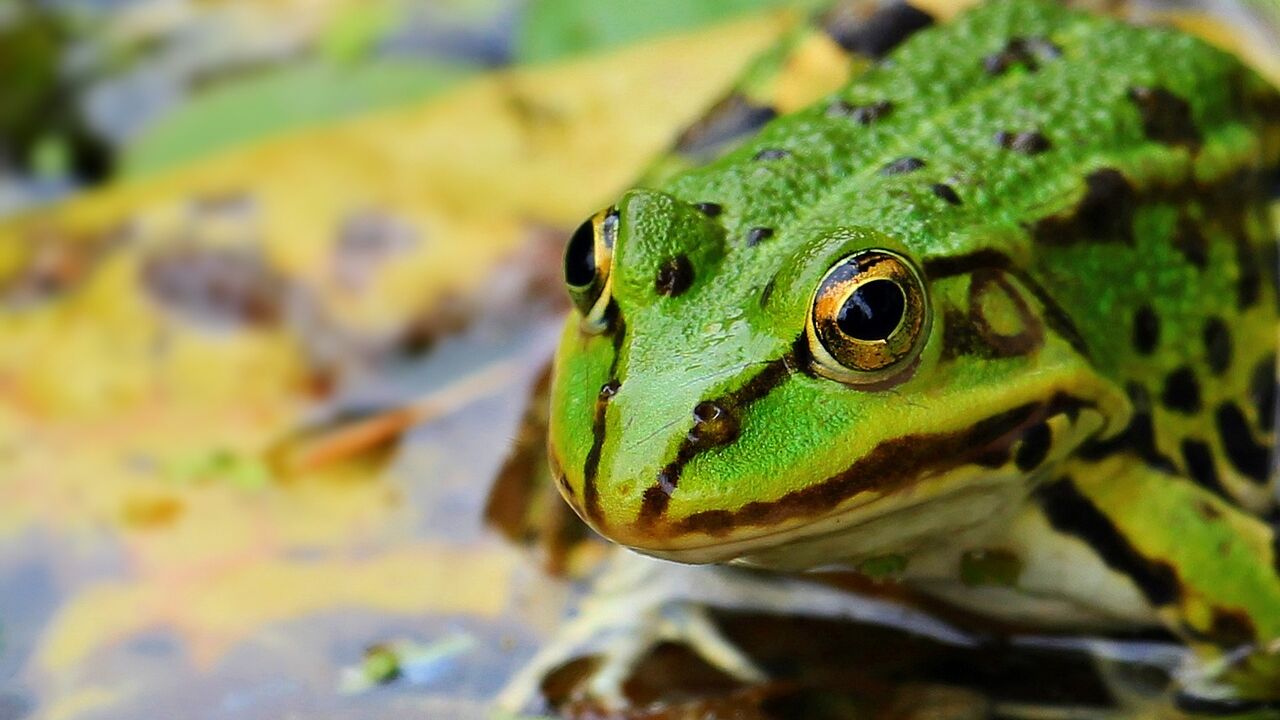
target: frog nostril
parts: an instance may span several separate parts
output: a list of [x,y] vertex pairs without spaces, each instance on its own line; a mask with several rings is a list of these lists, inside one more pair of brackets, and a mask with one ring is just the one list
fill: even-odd
[[728,444],[737,438],[740,428],[736,416],[723,406],[711,401],[700,402],[693,410],[694,424],[686,436],[690,445],[700,449]]

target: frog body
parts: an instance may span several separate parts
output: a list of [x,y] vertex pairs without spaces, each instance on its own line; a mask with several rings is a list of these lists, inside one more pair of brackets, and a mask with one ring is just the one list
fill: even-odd
[[[1002,0],[912,36],[846,86],[815,105],[778,118],[724,156],[631,191],[579,228],[566,250],[566,276],[577,308],[564,329],[551,388],[549,455],[562,495],[603,536],[645,553],[686,563],[735,562],[788,571],[839,566],[889,574],[979,612],[1029,621],[1116,626],[1158,622],[1209,652],[1273,644],[1280,635],[1280,541],[1263,519],[1276,502],[1272,465],[1277,305],[1275,235],[1268,212],[1268,177],[1280,163],[1280,95],[1231,56],[1176,31],[1131,26],[1039,1]],[[1253,697],[1280,697],[1280,661],[1264,650],[1241,664],[1237,686]]]

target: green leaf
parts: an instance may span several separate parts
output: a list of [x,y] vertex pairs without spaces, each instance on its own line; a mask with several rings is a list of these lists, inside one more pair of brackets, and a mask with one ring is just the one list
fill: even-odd
[[473,73],[472,69],[461,66],[402,60],[381,60],[352,64],[338,64],[320,60],[310,60],[227,81],[195,96],[157,122],[126,149],[121,167],[124,176],[137,176],[165,170],[226,149],[307,126],[333,121],[369,111],[421,100],[450,86]]
[[598,50],[630,42],[661,33],[690,30],[750,12],[785,6],[812,9],[822,4],[822,0],[644,0],[531,0],[516,39],[515,57],[522,62],[545,62],[569,55]]

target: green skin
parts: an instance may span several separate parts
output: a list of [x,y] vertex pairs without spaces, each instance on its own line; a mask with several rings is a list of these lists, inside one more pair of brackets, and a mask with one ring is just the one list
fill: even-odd
[[[581,309],[568,320],[555,364],[549,446],[562,493],[583,519],[604,536],[641,552],[685,562],[740,562],[787,571],[837,565],[893,576],[973,610],[1026,622],[1117,627],[1159,622],[1207,653],[1253,648],[1221,674],[1245,697],[1280,697],[1280,659],[1267,645],[1280,637],[1280,543],[1259,516],[1272,509],[1271,461],[1277,302],[1265,176],[1280,163],[1280,96],[1235,59],[1177,31],[1129,26],[1043,2],[994,2],[910,38],[832,98],[771,123],[738,149],[650,189],[631,190],[616,203],[616,235],[596,218],[596,279],[571,288]],[[841,366],[810,327],[819,285],[833,265],[866,248],[896,252],[923,277],[922,330],[915,351],[876,375]],[[882,170],[901,158],[919,158],[923,167]],[[887,102],[873,118],[849,112]]]

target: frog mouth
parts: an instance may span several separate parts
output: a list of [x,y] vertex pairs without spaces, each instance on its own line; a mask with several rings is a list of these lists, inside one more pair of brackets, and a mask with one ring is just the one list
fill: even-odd
[[639,551],[682,562],[719,562],[737,558],[751,551],[787,542],[791,537],[820,535],[836,524],[847,527],[910,506],[891,500],[931,479],[964,477],[965,483],[943,482],[950,493],[962,492],[965,485],[980,492],[995,481],[1007,484],[1008,476],[1026,474],[1013,469],[1013,448],[1033,428],[1060,414],[1075,421],[1084,409],[1096,410],[1096,404],[1072,395],[1059,392],[1046,401],[1023,404],[983,419],[962,430],[946,433],[911,435],[884,442],[835,475],[771,501],[754,501],[734,510],[701,511],[682,518],[665,517],[655,521],[634,524],[629,530],[614,528],[606,535]]

